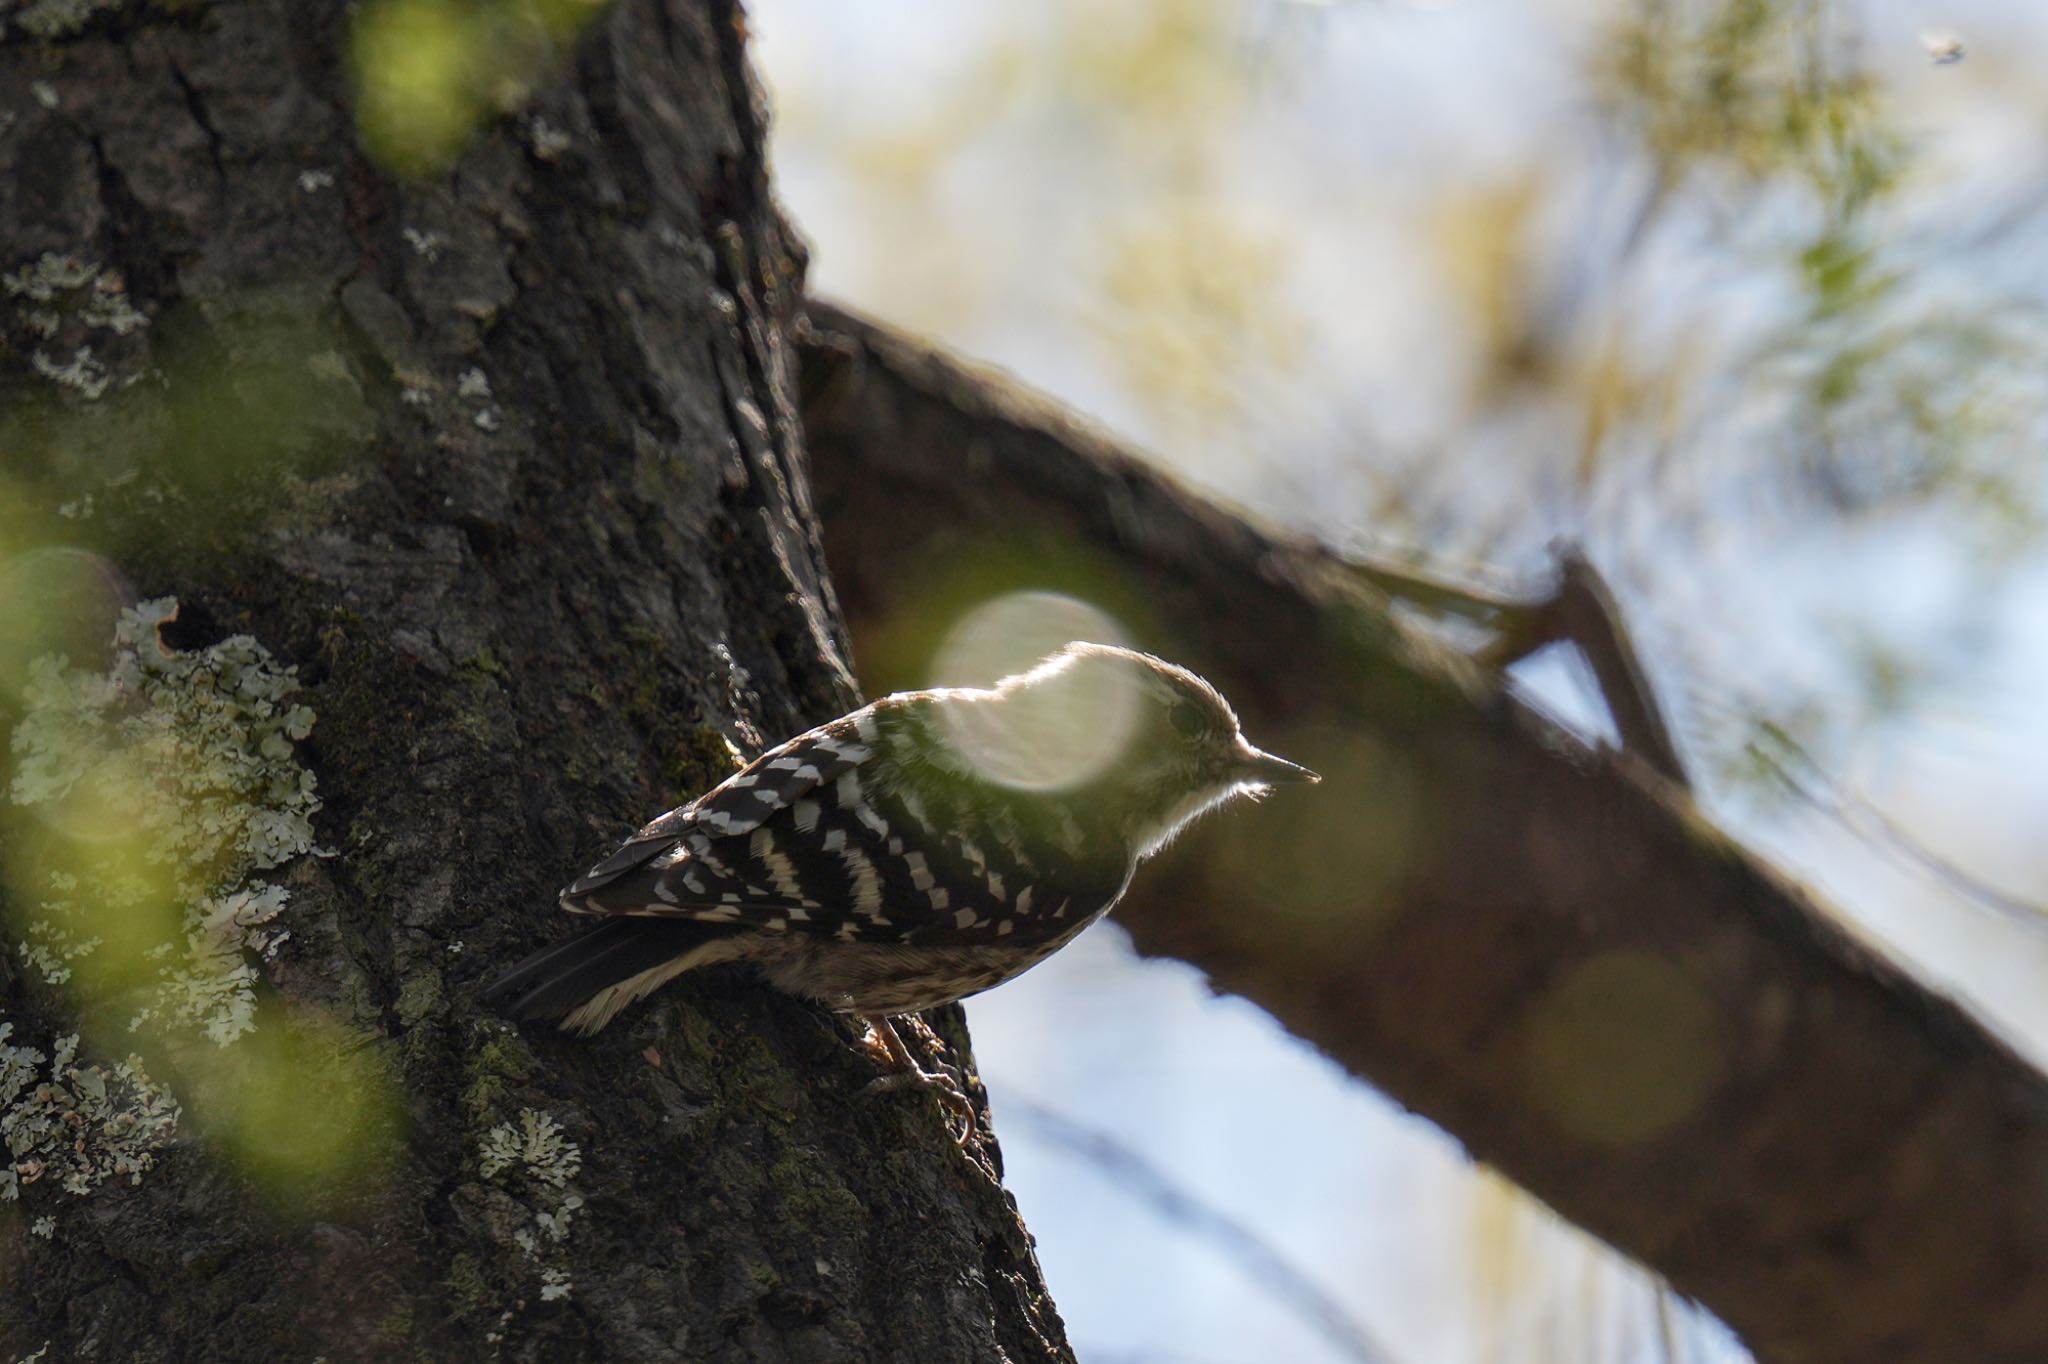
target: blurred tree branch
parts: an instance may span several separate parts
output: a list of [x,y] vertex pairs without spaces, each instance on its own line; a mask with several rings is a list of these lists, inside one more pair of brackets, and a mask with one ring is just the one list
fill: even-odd
[[959,587],[1068,590],[1111,600],[1141,639],[1207,673],[1243,704],[1248,727],[1327,774],[1313,799],[1268,804],[1260,818],[1205,826],[1146,872],[1118,914],[1142,951],[1184,959],[1459,1139],[1571,1219],[1653,1267],[1722,1316],[1764,1361],[2037,1360],[2048,1355],[2048,1081],[1974,1019],[1851,937],[1825,908],[1706,824],[1682,793],[1633,756],[1594,752],[1519,705],[1487,670],[1402,628],[1356,567],[1311,545],[1279,539],[1198,497],[1044,402],[838,308],[814,302],[802,354],[804,415],[828,559],[871,690],[911,681],[929,643],[917,634],[932,602]]
[[1490,628],[1495,636],[1474,653],[1477,662],[1500,671],[1557,643],[1572,643],[1586,659],[1625,750],[1643,759],[1658,774],[1682,788],[1691,786],[1676,745],[1608,584],[1579,547],[1565,542],[1556,548],[1556,579],[1545,592],[1518,597],[1497,595],[1400,567],[1362,561],[1354,566],[1362,577],[1391,596],[1429,611],[1458,616]]

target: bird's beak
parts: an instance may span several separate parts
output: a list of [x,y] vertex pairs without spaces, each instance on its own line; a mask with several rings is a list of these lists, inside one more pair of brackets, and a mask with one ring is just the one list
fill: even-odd
[[1240,749],[1235,766],[1236,778],[1242,782],[1270,785],[1320,782],[1321,778],[1316,772],[1285,759],[1252,747],[1249,743],[1240,740]]

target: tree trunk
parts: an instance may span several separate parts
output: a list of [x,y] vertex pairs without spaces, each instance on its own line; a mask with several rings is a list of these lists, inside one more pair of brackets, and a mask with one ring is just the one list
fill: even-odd
[[[21,961],[0,967],[15,1070],[18,1201],[0,1201],[0,1353],[53,1359],[1064,1360],[1072,1358],[987,1140],[960,1151],[929,1095],[862,1093],[874,1072],[833,1019],[719,970],[683,981],[591,1042],[505,1025],[474,1002],[493,973],[560,930],[554,890],[645,818],[709,785],[746,754],[856,701],[809,508],[787,339],[803,258],[771,202],[738,8],[721,0],[625,0],[598,16],[520,116],[491,120],[446,173],[401,183],[356,149],[347,8],[336,0],[147,6],[18,5],[0,59],[10,128],[0,136],[6,398],[14,536],[93,550],[137,598],[178,597],[161,658],[145,635],[130,653],[213,687],[224,637],[245,634],[297,674],[312,733],[291,751],[318,779],[312,853],[258,877],[288,890],[245,1034],[225,1043],[91,1026],[70,1070],[50,1058],[96,1003]],[[351,1126],[382,1158],[359,1183],[265,1181],[269,1155],[308,1128]],[[127,1046],[185,1102],[174,1140],[144,1149],[136,1104],[112,1127],[85,1130]],[[212,1102],[277,1037],[289,1096],[238,1128]],[[7,826],[14,937],[42,894],[23,872],[42,812],[25,787]],[[327,1102],[329,1076],[393,1095],[386,1118]],[[140,1178],[42,1177],[125,1148]],[[34,1139],[31,1125],[67,1103],[72,1129]],[[402,58],[433,35],[402,32]],[[942,1021],[966,1058],[957,1012]]]

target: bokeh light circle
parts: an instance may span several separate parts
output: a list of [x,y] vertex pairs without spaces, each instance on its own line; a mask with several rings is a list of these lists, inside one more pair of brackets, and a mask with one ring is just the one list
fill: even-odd
[[1568,1132],[1592,1143],[1617,1146],[1653,1140],[1693,1116],[1708,1099],[1723,1070],[1722,1043],[1727,1026],[1709,995],[1675,959],[1648,949],[1609,949],[1571,967],[1539,996],[1529,1017],[1528,1081],[1539,1104]]
[[[1091,666],[1056,687],[1037,688],[997,709],[967,704],[941,710],[945,737],[972,767],[995,782],[1027,790],[1060,790],[1082,785],[1111,765],[1128,743],[1137,718],[1138,693],[1110,668]],[[931,665],[934,686],[984,686],[1028,669],[1072,641],[1125,645],[1126,633],[1116,620],[1088,602],[1063,594],[1033,591],[1006,594],[977,605],[947,632]]]
[[44,545],[0,560],[0,687],[10,705],[18,703],[32,660],[47,655],[63,656],[79,666],[91,663],[105,648],[127,594],[118,572],[106,559],[88,550],[68,545]]

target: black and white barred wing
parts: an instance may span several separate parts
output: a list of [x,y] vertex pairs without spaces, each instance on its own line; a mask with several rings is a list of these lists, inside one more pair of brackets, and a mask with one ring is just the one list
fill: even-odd
[[776,898],[780,891],[758,887],[741,874],[749,857],[713,844],[756,833],[766,822],[811,797],[820,785],[834,783],[873,754],[873,744],[860,736],[861,716],[848,716],[798,736],[767,752],[698,799],[658,817],[560,893],[562,907],[580,914],[673,914],[742,902],[750,889],[762,889],[761,900]]
[[934,738],[911,702],[888,701],[803,735],[768,753],[703,798],[652,823],[564,892],[563,906],[578,913],[686,919],[744,930],[795,932],[847,941],[938,947],[1024,942],[1063,936],[1114,900],[1130,869],[1120,857],[1101,866],[1081,855],[1082,830],[1070,829],[1075,848],[1045,848],[1017,799],[970,780],[939,780],[928,749]]

